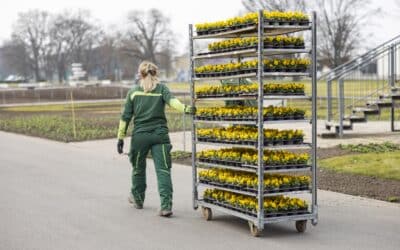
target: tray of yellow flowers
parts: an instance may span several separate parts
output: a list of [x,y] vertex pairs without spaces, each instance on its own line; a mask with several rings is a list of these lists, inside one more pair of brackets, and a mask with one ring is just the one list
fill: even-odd
[[[238,192],[255,196],[258,192],[258,176],[254,173],[249,173],[241,171],[236,171],[223,169],[211,168],[213,169],[203,170],[199,172],[199,183],[204,185],[222,189],[230,190],[234,192]],[[278,174],[264,174],[264,195],[274,195],[288,192],[292,193],[296,191],[300,193],[301,191],[310,192],[310,177],[305,175],[301,176],[297,176]]]
[[[232,192],[215,189],[206,189],[203,194],[203,198],[205,202],[226,208],[236,211],[244,213],[248,215],[256,217],[257,216],[258,206],[257,200],[255,197],[239,194]],[[295,215],[309,213],[308,209],[308,205],[306,201],[298,198],[292,198],[285,196],[280,195],[278,196],[268,197],[264,198],[263,204],[264,206],[264,217],[275,217],[282,216]]]
[[[258,13],[252,12],[244,15],[219,21],[196,24],[195,26],[197,35],[206,37],[212,35],[221,34],[221,35],[234,33],[235,31],[240,32],[253,31],[256,29],[258,21]],[[291,32],[297,25],[300,31],[301,27],[308,26],[310,24],[308,15],[301,12],[293,12],[271,11],[263,11],[264,23],[267,29],[269,25],[273,28],[279,27],[280,28],[291,28]]]

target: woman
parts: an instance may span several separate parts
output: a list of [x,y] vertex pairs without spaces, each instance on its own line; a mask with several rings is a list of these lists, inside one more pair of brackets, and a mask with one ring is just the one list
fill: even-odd
[[142,209],[145,197],[146,183],[146,157],[149,151],[151,151],[155,166],[161,203],[160,216],[168,217],[172,215],[172,200],[171,161],[171,152],[172,146],[169,139],[166,115],[165,114],[165,103],[177,110],[188,114],[192,114],[196,111],[193,107],[184,105],[170,93],[169,89],[164,85],[159,83],[157,66],[150,62],[145,61],[140,64],[139,68],[140,84],[134,87],[128,92],[123,113],[119,125],[117,150],[120,155],[123,151],[124,140],[129,123],[133,116],[133,122],[134,126],[132,134],[129,158],[132,165],[132,188],[128,200],[138,209]]

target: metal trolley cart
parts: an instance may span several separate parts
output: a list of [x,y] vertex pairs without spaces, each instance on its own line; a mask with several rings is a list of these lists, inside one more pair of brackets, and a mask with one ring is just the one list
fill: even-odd
[[[295,221],[297,231],[302,232],[306,230],[307,219],[315,226],[317,223],[318,216],[317,197],[316,157],[317,143],[317,120],[316,107],[317,103],[316,54],[316,13],[313,12],[311,18],[307,24],[289,25],[276,24],[268,22],[264,19],[263,11],[258,12],[258,24],[248,25],[244,27],[232,30],[228,30],[213,34],[193,35],[193,25],[189,24],[190,54],[190,81],[191,105],[196,106],[197,102],[204,100],[245,100],[252,99],[258,102],[257,120],[249,121],[217,120],[203,120],[193,115],[192,136],[192,161],[193,193],[193,208],[197,209],[200,205],[205,220],[211,220],[213,209],[231,215],[236,216],[248,221],[252,236],[258,236],[264,228],[264,224],[285,221]],[[196,132],[197,126],[201,123],[252,125],[258,129],[258,141],[252,145],[236,145],[240,147],[252,147],[258,151],[258,166],[251,166],[247,167],[214,163],[201,162],[196,157],[196,145],[206,143],[219,146],[232,146],[232,144],[199,141]],[[264,100],[272,99],[285,100],[293,98],[306,98],[312,101],[311,119],[297,120],[287,120],[283,122],[305,122],[311,124],[311,143],[303,143],[296,145],[265,146],[263,130],[265,125],[280,121],[264,121],[263,112],[263,106]],[[252,78],[258,82],[258,93],[253,96],[245,96],[197,98],[195,92],[195,82],[202,81],[233,79],[239,79]],[[209,183],[200,183],[198,175],[198,168],[204,169],[211,168],[217,168],[251,172],[257,175],[258,185],[256,192],[252,192],[234,189],[228,186],[215,186]],[[258,58],[258,64],[256,72],[245,72],[234,75],[213,75],[206,77],[198,77],[194,70],[196,61],[219,58],[228,58],[240,60],[250,57]],[[227,206],[206,201],[199,196],[199,187],[211,188],[256,197],[259,210],[252,214]],[[263,80],[275,77],[303,77],[310,78],[312,83],[311,96],[281,95],[264,95]],[[264,192],[264,173],[283,173],[304,172],[311,171],[311,183],[306,190],[285,190],[274,193]],[[293,213],[270,215],[265,214],[263,204],[265,197],[280,195],[297,195],[301,193],[310,195],[311,203],[307,210],[302,213]],[[284,166],[277,168],[270,168],[270,166],[264,166],[263,157],[264,149],[272,150],[279,149],[291,149],[293,148],[305,148],[310,151],[310,159],[308,164],[295,168]],[[194,48],[194,40],[199,39],[211,39],[240,38],[243,37],[258,37],[257,47],[246,49],[235,50],[218,53],[195,53]],[[263,56],[297,54],[311,55],[311,66],[307,72],[264,72]],[[288,48],[275,49],[264,47],[264,37],[295,33],[300,31],[311,32],[311,47],[307,45],[304,49]]]

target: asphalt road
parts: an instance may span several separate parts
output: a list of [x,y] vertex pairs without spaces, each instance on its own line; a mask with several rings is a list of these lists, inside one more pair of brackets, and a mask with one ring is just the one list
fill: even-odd
[[319,191],[320,215],[319,224],[315,227],[309,226],[305,234],[300,234],[295,231],[293,223],[280,223],[267,226],[261,238],[253,238],[249,233],[248,227],[245,221],[216,212],[214,221],[207,222],[200,216],[200,212],[191,209],[191,169],[185,166],[173,165],[174,197],[174,218],[167,219],[156,216],[159,204],[153,165],[148,162],[148,189],[145,210],[135,210],[126,200],[130,185],[130,166],[126,156],[120,156],[115,153],[114,141],[107,140],[83,143],[66,144],[0,132],[0,249],[8,250],[17,249],[82,249],[87,250],[98,249],[175,249],[321,249],[400,249],[400,205],[324,191]]

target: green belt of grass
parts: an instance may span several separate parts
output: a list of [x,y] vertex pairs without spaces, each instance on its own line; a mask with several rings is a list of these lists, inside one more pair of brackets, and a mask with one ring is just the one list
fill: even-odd
[[[76,129],[76,137],[73,129],[74,125],[72,117],[68,113],[56,114],[58,113],[43,114],[19,115],[8,117],[4,117],[0,116],[0,130],[34,136],[65,142],[91,140],[97,139],[116,138],[119,121],[119,114],[99,114],[93,115],[93,113],[85,112],[87,113],[78,113],[75,123]],[[183,114],[176,112],[166,112],[168,127],[171,132],[186,130],[190,129],[191,123],[191,117],[185,115],[185,124],[183,121]],[[129,132],[132,128],[132,124],[130,126]]]
[[326,159],[320,161],[319,167],[339,172],[370,176],[381,178],[388,179],[400,180],[400,151],[394,151],[396,152],[372,153],[367,153],[343,156]]
[[18,117],[0,120],[0,130],[19,133],[51,139],[65,142],[98,139],[116,137],[117,131],[118,121],[108,119],[104,118],[78,119],[76,121],[77,134],[74,137],[73,126],[73,122],[71,118],[67,117],[47,115],[37,115],[39,116],[23,117]]

